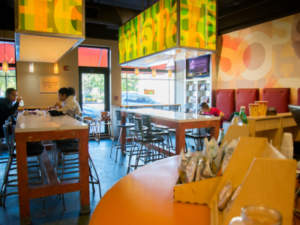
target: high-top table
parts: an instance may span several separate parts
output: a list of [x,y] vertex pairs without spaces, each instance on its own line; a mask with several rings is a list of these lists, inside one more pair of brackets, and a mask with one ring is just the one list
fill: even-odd
[[125,225],[172,225],[193,224],[210,225],[210,210],[208,206],[204,205],[173,202],[173,188],[178,178],[178,156],[173,156],[147,165],[136,170],[124,177],[111,188],[107,192],[100,201],[94,211],[90,220],[89,225],[97,225],[101,224],[110,225],[120,224]]
[[[62,194],[71,192],[80,191],[80,195],[81,213],[90,213],[89,186],[89,176],[88,153],[88,126],[68,116],[49,117],[49,115],[41,116],[34,115],[24,116],[20,113],[18,117],[15,130],[15,134],[17,150],[17,161],[18,183],[19,198],[20,216],[21,224],[27,225],[31,224],[30,213],[30,199]],[[79,150],[79,181],[73,181],[59,182],[50,160],[46,151],[42,155],[45,171],[45,179],[47,184],[29,187],[28,182],[27,153],[26,142],[31,142],[49,140],[74,139],[76,138],[79,140],[78,146]]]
[[[122,122],[125,123],[128,112],[134,113],[136,117],[141,117],[141,115],[147,115],[151,116],[151,122],[160,125],[167,126],[170,128],[176,129],[176,154],[178,155],[182,149],[185,149],[185,129],[203,128],[210,127],[211,129],[211,137],[215,137],[216,141],[218,139],[220,124],[220,118],[211,116],[185,113],[169,111],[156,109],[151,109],[119,109],[122,113]],[[126,132],[123,132],[121,138],[120,142],[124,145],[126,137]]]

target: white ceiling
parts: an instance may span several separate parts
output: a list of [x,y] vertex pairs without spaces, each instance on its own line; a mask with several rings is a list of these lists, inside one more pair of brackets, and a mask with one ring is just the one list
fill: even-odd
[[17,43],[16,49],[17,61],[41,62],[55,63],[64,55],[78,45],[83,41],[83,39],[71,38],[52,37],[22,34],[18,33],[16,36]]

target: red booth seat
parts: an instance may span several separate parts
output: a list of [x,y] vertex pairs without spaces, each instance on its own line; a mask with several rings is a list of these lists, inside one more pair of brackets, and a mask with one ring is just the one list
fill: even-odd
[[253,88],[255,89],[237,89],[236,92],[236,106],[235,111],[238,111],[239,113],[241,105],[242,106],[245,106],[245,111],[247,116],[249,116],[249,103],[254,103],[259,100],[259,89]]
[[277,113],[282,113],[289,112],[289,110],[288,106],[290,103],[290,88],[264,88],[262,94],[262,100],[264,101],[268,101],[268,107],[276,107]]
[[225,115],[224,120],[228,120],[231,114],[231,113],[235,111],[235,89],[220,89],[216,91],[216,108],[217,108],[222,111]]
[[297,105],[300,105],[300,87],[298,90],[297,103]]

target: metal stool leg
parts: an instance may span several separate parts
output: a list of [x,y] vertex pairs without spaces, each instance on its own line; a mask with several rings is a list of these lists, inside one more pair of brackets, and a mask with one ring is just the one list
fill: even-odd
[[116,151],[116,155],[115,162],[117,162],[117,157],[119,149],[119,145],[121,136],[122,134],[123,129],[121,126],[120,131],[120,132],[117,144]]

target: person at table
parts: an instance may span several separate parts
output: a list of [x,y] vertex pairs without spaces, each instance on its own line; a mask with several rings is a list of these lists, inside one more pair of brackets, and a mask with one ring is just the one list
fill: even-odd
[[223,126],[223,119],[225,115],[223,112],[218,109],[213,107],[209,107],[209,105],[208,104],[203,102],[203,103],[200,104],[201,110],[199,113],[199,114],[206,115],[213,115],[217,117],[220,117],[220,128],[224,127]]
[[81,110],[79,105],[77,101],[76,100],[76,94],[75,89],[71,87],[67,88],[64,87],[64,88],[59,89],[58,94],[58,98],[60,102],[56,102],[52,107],[52,109],[56,109],[64,114],[74,117],[75,115],[79,115],[81,114]]
[[[1,124],[0,133],[0,138],[3,138],[4,136],[4,132],[2,127],[5,123],[5,122],[8,118],[16,113],[18,109],[20,101],[23,99],[21,98],[17,98],[17,90],[13,88],[8,88],[5,93],[5,98],[0,98],[0,126]],[[15,104],[12,103],[15,102]]]

